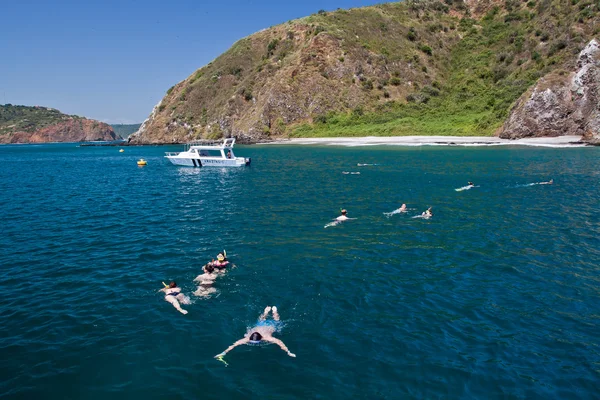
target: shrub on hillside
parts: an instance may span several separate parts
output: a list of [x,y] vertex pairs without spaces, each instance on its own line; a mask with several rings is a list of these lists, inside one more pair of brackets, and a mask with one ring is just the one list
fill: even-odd
[[269,57],[272,55],[273,55],[274,50],[276,49],[279,43],[279,39],[277,37],[276,39],[272,39],[269,43],[267,47],[267,57]]
[[422,51],[428,55],[432,56],[432,48],[430,46],[426,45],[422,45],[419,47],[421,51]]
[[420,104],[420,103],[424,104],[428,102],[430,98],[427,94],[423,93],[415,93],[413,94],[409,94],[406,98],[407,102],[412,103],[416,103]]
[[417,35],[415,30],[414,27],[410,27],[412,28],[409,28],[409,32],[407,34],[407,38],[411,41],[415,41],[417,39]]
[[432,96],[436,97],[440,95],[440,90],[431,86],[427,85],[423,87],[422,92],[430,96]]

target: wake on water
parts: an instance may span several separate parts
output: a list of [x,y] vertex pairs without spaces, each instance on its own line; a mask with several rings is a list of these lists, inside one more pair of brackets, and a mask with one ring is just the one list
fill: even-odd
[[380,164],[369,164],[363,163],[359,163],[356,165],[360,167],[365,166],[376,166]]
[[384,212],[383,214],[388,218],[394,215],[402,213],[407,213],[409,209],[401,210],[400,208],[390,212]]
[[418,218],[423,219],[427,219],[431,218],[431,217],[424,215],[417,215],[412,217],[413,219]]
[[537,183],[532,183],[516,185],[515,188],[525,187],[529,187],[537,185],[548,185],[551,183],[547,182],[535,182]]
[[344,220],[335,220],[327,224],[323,227],[326,228],[338,225],[344,221],[353,220],[357,218],[348,218]]
[[478,187],[480,186],[468,185],[466,186],[464,186],[460,188],[456,188],[455,191],[459,192],[460,191],[469,190],[474,187]]
[[348,174],[357,175],[361,173],[359,172],[352,172],[344,171],[341,173],[346,175]]

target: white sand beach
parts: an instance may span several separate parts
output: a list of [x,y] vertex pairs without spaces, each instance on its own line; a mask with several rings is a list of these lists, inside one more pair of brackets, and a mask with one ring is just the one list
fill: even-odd
[[381,137],[368,136],[370,137],[348,137],[326,138],[298,138],[277,140],[265,144],[288,145],[321,145],[344,146],[374,146],[385,145],[408,146],[488,146],[511,145],[550,147],[581,147],[586,146],[579,136],[544,137],[536,138],[527,138],[515,140],[502,139],[497,137],[467,137],[445,136],[403,136]]

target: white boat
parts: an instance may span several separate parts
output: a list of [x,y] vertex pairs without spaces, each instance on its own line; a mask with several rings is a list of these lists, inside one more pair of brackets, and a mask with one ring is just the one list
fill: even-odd
[[237,167],[250,165],[252,159],[241,157],[236,157],[233,151],[235,142],[235,138],[228,138],[221,141],[196,141],[186,144],[186,150],[182,152],[166,152],[166,157],[175,165],[198,167],[212,166],[223,167]]

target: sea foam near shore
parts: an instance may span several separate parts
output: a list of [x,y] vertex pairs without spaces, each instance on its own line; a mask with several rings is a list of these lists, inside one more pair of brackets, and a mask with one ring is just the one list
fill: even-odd
[[551,147],[555,148],[570,147],[582,147],[586,146],[579,136],[546,137],[538,138],[527,138],[515,140],[502,139],[497,137],[468,137],[446,136],[403,136],[381,137],[368,136],[370,137],[349,137],[327,138],[296,138],[285,140],[279,140],[266,144],[310,145],[320,145],[343,146],[351,147],[358,146],[378,146],[383,145],[406,146],[463,146],[467,147],[515,145],[526,146]]

